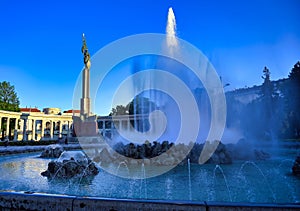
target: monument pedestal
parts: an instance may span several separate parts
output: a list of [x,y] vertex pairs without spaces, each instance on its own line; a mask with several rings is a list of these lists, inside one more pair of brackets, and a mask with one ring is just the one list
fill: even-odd
[[92,116],[85,118],[73,116],[73,122],[75,133],[77,137],[86,137],[97,136],[98,132],[98,129],[96,120],[96,116]]

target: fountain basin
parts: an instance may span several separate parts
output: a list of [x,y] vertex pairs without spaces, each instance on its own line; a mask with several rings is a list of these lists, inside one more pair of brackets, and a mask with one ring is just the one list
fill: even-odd
[[[161,166],[157,166],[137,164],[131,164],[123,162],[116,168],[110,164],[98,163],[99,167],[106,164],[111,170],[112,174],[102,170],[90,180],[88,179],[80,179],[54,180],[41,176],[41,172],[46,171],[49,163],[52,159],[39,158],[39,153],[29,153],[0,156],[0,190],[5,191],[24,191],[45,193],[52,194],[62,194],[79,197],[90,197],[113,198],[128,200],[158,200],[173,201],[210,202],[220,202],[276,204],[298,204],[300,201],[300,178],[292,174],[292,167],[298,150],[293,147],[287,146],[287,142],[282,142],[278,147],[277,154],[273,153],[271,158],[267,160],[247,161],[238,161],[234,160],[232,164],[207,164],[201,165],[191,162],[189,168],[187,163],[178,166],[166,173],[155,177],[144,179],[146,175],[150,174],[153,169],[162,168]],[[115,175],[124,175],[126,176],[139,171],[142,176],[139,179],[131,177],[123,178]]]

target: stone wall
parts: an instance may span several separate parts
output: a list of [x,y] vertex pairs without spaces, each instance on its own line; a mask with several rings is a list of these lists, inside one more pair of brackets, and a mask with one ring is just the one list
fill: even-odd
[[224,203],[202,202],[178,201],[147,200],[116,199],[108,199],[92,197],[81,197],[60,195],[48,194],[40,194],[27,192],[0,192],[0,210],[52,210],[87,211],[91,210],[108,211],[117,211],[126,210],[135,211],[148,210],[146,211],[159,210],[163,211],[168,210],[176,211],[183,210],[187,211],[216,210],[283,210],[300,210],[300,205],[266,204],[257,204],[235,203]]

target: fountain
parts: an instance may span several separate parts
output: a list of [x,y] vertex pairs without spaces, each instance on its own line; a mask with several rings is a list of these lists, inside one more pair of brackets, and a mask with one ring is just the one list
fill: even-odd
[[51,179],[63,178],[68,179],[76,177],[76,178],[80,178],[80,179],[84,177],[97,175],[99,172],[98,168],[95,165],[86,155],[79,151],[64,151],[60,156],[57,161],[52,161],[48,163],[48,167],[46,171],[42,172],[41,175]]

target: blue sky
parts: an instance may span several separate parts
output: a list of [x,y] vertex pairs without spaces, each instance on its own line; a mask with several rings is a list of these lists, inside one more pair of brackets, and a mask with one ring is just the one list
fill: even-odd
[[29,106],[41,108],[48,107],[58,107],[64,110],[71,109],[73,91],[78,75],[82,69],[81,38],[82,32],[86,34],[87,42],[91,55],[109,43],[125,36],[141,33],[165,33],[168,8],[172,6],[176,17],[178,36],[199,48],[210,60],[225,83],[230,83],[228,90],[262,83],[261,75],[264,66],[269,67],[272,79],[276,80],[287,76],[291,68],[300,58],[300,2],[296,0],[235,1],[231,0],[226,1],[178,0],[138,0],[118,1],[114,0],[100,1],[67,1],[36,1],[30,0],[26,1],[0,0],[0,7],[1,46],[0,55],[0,81],[10,81],[15,87],[21,102],[21,107]]

